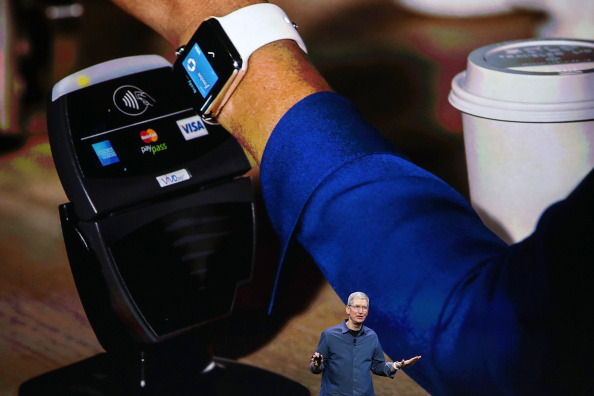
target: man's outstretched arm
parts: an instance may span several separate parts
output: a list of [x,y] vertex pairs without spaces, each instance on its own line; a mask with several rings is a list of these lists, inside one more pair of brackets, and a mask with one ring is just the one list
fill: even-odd
[[392,364],[392,373],[400,369],[403,369],[411,366],[421,359],[421,356],[416,356],[412,358],[405,360],[397,361]]

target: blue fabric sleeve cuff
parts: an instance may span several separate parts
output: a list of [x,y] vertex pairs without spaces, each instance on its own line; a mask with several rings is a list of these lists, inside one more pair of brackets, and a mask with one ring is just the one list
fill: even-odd
[[299,102],[284,115],[275,128],[266,146],[261,165],[261,176],[263,192],[268,212],[284,245],[288,242],[301,210],[312,193],[323,180],[344,164],[355,158],[372,153],[390,152],[401,155],[378,131],[365,120],[349,101],[336,93],[328,92],[321,92],[309,96]]
[[402,154],[370,124],[363,117],[347,99],[333,92],[320,92],[309,96],[294,105],[282,118],[273,131],[263,154],[260,172],[263,194],[267,210],[281,242],[283,257],[301,212],[307,201],[320,183],[337,169],[350,161],[359,157],[375,153],[391,153],[402,157]]

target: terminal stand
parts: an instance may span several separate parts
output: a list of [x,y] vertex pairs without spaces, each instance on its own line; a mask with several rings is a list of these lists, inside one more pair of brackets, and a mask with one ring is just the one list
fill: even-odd
[[163,395],[261,395],[309,395],[307,388],[283,376],[232,360],[213,356],[209,351],[209,338],[203,326],[155,343],[143,343],[132,337],[129,330],[116,315],[110,302],[110,290],[104,279],[99,261],[80,231],[80,224],[71,203],[62,205],[59,209],[65,243],[73,276],[88,318],[102,346],[109,351],[31,379],[22,384],[19,390],[19,396],[61,395],[74,396],[117,396],[140,395],[154,396]]
[[133,358],[124,359],[111,353],[104,353],[42,375],[23,383],[19,390],[19,396],[59,395],[78,396],[118,396],[141,395],[153,396],[162,395],[244,395],[265,396],[270,395],[305,396],[310,394],[307,388],[294,381],[271,372],[224,358],[211,357],[203,351],[192,350],[186,343],[183,350],[141,351]]
[[216,331],[213,326],[222,319],[233,316],[238,287],[251,287],[255,245],[255,218],[251,180],[244,176],[251,166],[238,142],[220,126],[205,123],[191,106],[191,101],[180,93],[168,62],[155,54],[117,59],[90,67],[65,78],[54,86],[48,109],[48,131],[54,162],[69,202],[59,207],[64,242],[75,283],[85,312],[100,344],[106,352],[39,376],[21,384],[20,396],[229,395],[310,395],[305,387],[285,377],[231,360],[215,357],[210,353]]

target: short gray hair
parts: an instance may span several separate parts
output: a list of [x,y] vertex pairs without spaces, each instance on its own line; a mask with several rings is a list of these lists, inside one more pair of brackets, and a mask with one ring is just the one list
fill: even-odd
[[365,293],[361,292],[354,292],[348,297],[348,301],[347,305],[350,306],[352,303],[354,299],[364,299],[367,301],[368,307],[369,305],[369,299],[367,295]]

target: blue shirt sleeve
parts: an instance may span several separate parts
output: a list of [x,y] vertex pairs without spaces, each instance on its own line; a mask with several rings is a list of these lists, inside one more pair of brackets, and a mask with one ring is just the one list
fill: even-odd
[[315,374],[319,374],[325,371],[326,366],[330,363],[330,359],[329,346],[327,341],[327,337],[325,332],[323,332],[320,337],[320,340],[316,352],[322,354],[323,360],[320,366],[319,371],[314,371],[312,366],[310,363],[310,368],[311,372]]
[[[264,153],[261,170],[262,186],[267,209],[285,250],[291,238],[295,237],[311,255],[329,282],[343,300],[354,290],[363,290],[370,296],[371,308],[368,323],[383,338],[385,351],[394,358],[422,355],[424,359],[406,371],[422,386],[434,394],[484,394],[565,391],[573,386],[585,386],[575,374],[593,367],[577,340],[587,340],[583,326],[578,333],[568,334],[576,346],[566,355],[565,319],[579,321],[580,315],[566,309],[571,300],[563,294],[567,289],[589,303],[594,302],[584,279],[580,288],[571,288],[576,278],[558,270],[564,260],[557,252],[575,252],[574,265],[588,281],[592,281],[593,211],[592,174],[573,196],[545,213],[534,235],[519,244],[508,246],[485,227],[467,201],[441,180],[411,163],[360,116],[348,101],[333,93],[319,93],[308,97],[293,107],[281,120],[273,132]],[[563,359],[568,380],[564,382],[551,377],[549,361]],[[564,229],[571,236],[559,235],[558,229]]]
[[375,338],[375,347],[373,351],[371,367],[371,372],[376,375],[394,378],[396,371],[393,374],[391,371],[392,364],[385,361],[385,356],[377,335],[374,334]]

